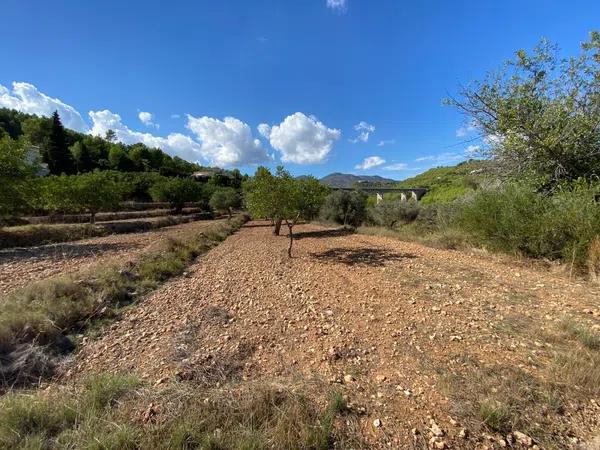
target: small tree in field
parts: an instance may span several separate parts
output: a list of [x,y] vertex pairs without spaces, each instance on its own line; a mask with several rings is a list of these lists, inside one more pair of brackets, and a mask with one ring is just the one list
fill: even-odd
[[232,216],[232,212],[233,208],[238,207],[240,203],[240,198],[238,192],[233,188],[230,187],[226,188],[222,188],[215,191],[212,195],[209,202],[210,206],[213,210],[222,212],[224,211],[228,213],[229,218],[230,220]]
[[168,202],[175,212],[180,213],[186,202],[192,202],[199,201],[202,197],[202,188],[199,183],[189,178],[172,178],[155,184],[148,190],[153,201],[162,202]]
[[313,177],[309,177],[302,179],[293,178],[283,167],[278,167],[275,177],[266,168],[261,168],[257,171],[257,175],[245,185],[246,193],[246,203],[249,210],[254,216],[269,216],[281,222],[285,222],[289,231],[289,239],[288,256],[291,257],[294,237],[292,228],[301,220],[310,220],[316,217],[327,194],[330,190]]
[[282,218],[280,208],[281,203],[277,201],[281,194],[277,192],[280,186],[275,177],[266,167],[258,167],[254,176],[243,183],[243,187],[246,206],[253,216],[258,217],[270,218],[274,226],[273,234],[279,235],[282,222]]

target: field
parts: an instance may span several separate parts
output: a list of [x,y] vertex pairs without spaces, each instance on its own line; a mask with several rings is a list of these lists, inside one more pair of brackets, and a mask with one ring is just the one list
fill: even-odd
[[[293,259],[286,258],[286,238],[273,236],[267,222],[254,221],[195,262],[184,275],[163,285],[96,338],[85,338],[81,350],[64,371],[68,386],[98,371],[139,376],[149,386],[200,386],[214,393],[260,384],[283,387],[318,383],[322,392],[338,392],[348,405],[335,427],[352,436],[353,448],[500,448],[505,447],[574,448],[599,441],[600,319],[599,286],[514,259],[430,248],[385,237],[358,235],[314,225],[300,225]],[[157,424],[169,419],[173,398],[136,396],[136,412],[150,408]]]

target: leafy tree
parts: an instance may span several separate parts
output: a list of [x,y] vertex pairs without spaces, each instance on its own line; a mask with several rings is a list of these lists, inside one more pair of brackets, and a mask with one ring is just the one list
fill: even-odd
[[230,187],[217,189],[210,198],[209,204],[212,209],[216,211],[226,211],[228,214],[230,220],[232,216],[232,210],[240,205],[240,197],[238,192],[234,188]]
[[0,138],[0,215],[8,215],[12,214],[25,205],[25,197],[30,186],[28,179],[34,176],[40,169],[40,160],[38,152],[27,144],[24,140],[13,140],[8,135]]
[[288,256],[291,257],[294,237],[293,229],[300,219],[310,220],[316,217],[328,192],[329,188],[321,184],[313,176],[302,179],[293,178],[281,165],[274,176],[265,167],[259,167],[253,179],[247,181],[244,185],[246,196],[246,204],[250,212],[256,216],[265,216],[274,218],[275,225],[277,229],[277,221],[286,223],[289,231],[289,237]]
[[111,129],[110,129],[106,131],[104,139],[109,142],[112,143],[117,141],[117,137],[115,131]]
[[201,199],[203,194],[201,185],[197,182],[189,178],[172,178],[155,184],[149,189],[150,195],[154,201],[163,202],[168,202],[173,209],[177,212],[181,212],[186,202],[195,202]]
[[68,176],[64,175],[49,177],[42,182],[42,192],[45,208],[52,211],[73,213],[88,212],[90,216],[90,223],[94,224],[97,212],[117,208],[123,197],[124,187],[121,183],[116,182],[113,176],[108,172],[91,172],[75,176]]
[[356,227],[362,224],[366,217],[366,207],[368,197],[366,193],[359,191],[345,191],[337,190],[328,195],[321,210],[321,216],[326,220],[333,221],[344,226],[348,225]]
[[460,97],[448,99],[448,103],[463,111],[489,144],[484,153],[493,158],[501,175],[520,178],[529,178],[547,190],[552,190],[564,180],[569,181],[579,178],[591,179],[600,175],[600,72],[600,33],[592,31],[589,41],[583,44],[581,53],[578,57],[562,58],[557,57],[557,48],[544,40],[530,53],[520,49],[516,54],[515,60],[506,62],[502,69],[484,80],[462,90]]
[[74,172],[74,165],[72,156],[67,144],[66,134],[57,111],[52,114],[52,121],[50,130],[44,153],[45,160],[52,174],[60,174],[62,173],[69,174]]
[[267,168],[261,166],[257,168],[254,176],[243,183],[243,187],[245,195],[245,203],[248,210],[256,217],[270,218],[274,226],[273,233],[279,236],[281,225],[283,220],[279,208],[279,204],[277,199],[279,195],[277,191],[278,185],[274,176]]
[[78,173],[82,173],[91,171],[94,167],[94,160],[89,148],[83,141],[78,141],[70,147],[70,151],[73,156],[76,168]]

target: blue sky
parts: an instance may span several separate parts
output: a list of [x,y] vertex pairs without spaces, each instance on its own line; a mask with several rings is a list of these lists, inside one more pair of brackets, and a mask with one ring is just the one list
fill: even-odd
[[460,84],[481,78],[520,48],[531,48],[543,36],[559,44],[565,53],[574,54],[593,28],[599,28],[600,1],[495,1],[306,0],[86,1],[3,0],[1,7],[0,39],[4,43],[0,63],[0,105],[45,114],[58,107],[67,125],[88,132],[102,134],[108,128],[116,129],[119,139],[127,143],[140,141],[204,164],[219,164],[252,172],[258,163],[274,166],[281,162],[295,174],[311,173],[320,176],[334,171],[375,174],[402,179],[436,165],[452,164],[464,157],[473,135],[458,112],[440,103],[447,93],[456,93]]

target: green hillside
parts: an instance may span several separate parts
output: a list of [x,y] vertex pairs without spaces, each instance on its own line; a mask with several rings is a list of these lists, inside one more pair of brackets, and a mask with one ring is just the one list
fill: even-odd
[[456,165],[457,166],[438,167],[430,169],[423,173],[413,177],[400,181],[397,186],[403,188],[413,188],[422,187],[430,190],[422,199],[422,204],[443,203],[450,202],[458,198],[475,189],[481,182],[485,178],[487,162],[479,160],[470,160]]

